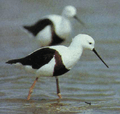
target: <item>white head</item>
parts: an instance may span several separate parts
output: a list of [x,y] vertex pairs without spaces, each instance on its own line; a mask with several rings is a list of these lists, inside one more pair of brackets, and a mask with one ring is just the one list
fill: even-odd
[[63,10],[62,15],[66,17],[70,18],[75,16],[77,12],[75,7],[71,6],[66,6]]
[[77,11],[75,7],[71,6],[66,6],[63,11],[62,13],[62,17],[63,16],[69,19],[73,17],[75,19],[80,23],[85,26],[84,22],[81,21],[83,20],[80,20],[77,16]]
[[80,34],[78,35],[74,38],[72,43],[74,43],[71,45],[76,46],[78,47],[76,48],[88,49],[93,51],[98,57],[106,66],[106,67],[110,68],[108,66],[103,60],[97,52],[94,47],[95,43],[94,39],[90,36],[85,34]]
[[80,34],[76,36],[75,37],[73,40],[75,43],[75,45],[79,46],[84,49],[88,49],[93,50],[94,48],[95,43],[94,39],[90,36],[85,34]]

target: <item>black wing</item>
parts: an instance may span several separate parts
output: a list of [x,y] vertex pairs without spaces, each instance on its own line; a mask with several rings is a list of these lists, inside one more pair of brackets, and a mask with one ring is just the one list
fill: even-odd
[[54,26],[53,25],[53,24],[51,20],[47,19],[43,19],[39,21],[34,24],[35,25],[29,26],[24,26],[22,27],[26,29],[33,34],[35,36],[43,29],[48,25]]
[[38,22],[31,26],[23,26],[24,28],[30,32],[35,36],[42,30],[47,26],[50,25],[51,26],[52,40],[50,44],[49,43],[49,47],[51,45],[56,45],[64,41],[64,39],[62,39],[57,35],[55,31],[55,27],[52,21],[48,19],[44,19],[39,21]]
[[43,48],[39,50],[38,50],[27,56],[23,58],[18,59],[10,60],[7,62],[6,63],[10,64],[21,63],[23,65],[29,65],[34,69],[38,69],[49,62],[53,57],[55,53],[56,50],[48,48]]

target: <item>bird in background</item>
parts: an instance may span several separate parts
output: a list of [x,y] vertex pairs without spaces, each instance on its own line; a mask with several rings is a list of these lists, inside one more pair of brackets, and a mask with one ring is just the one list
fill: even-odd
[[83,52],[83,50],[87,49],[93,51],[106,66],[107,68],[108,66],[103,60],[100,56],[95,49],[95,42],[91,36],[84,34],[80,34],[76,36],[75,36],[72,41],[70,45],[68,47],[61,45],[53,46],[49,46],[43,47],[33,52],[27,56],[19,59],[16,59],[10,60],[7,62],[5,63],[12,64],[22,65],[24,66],[26,70],[32,71],[36,74],[36,78],[34,82],[30,88],[29,91],[28,95],[27,100],[29,100],[33,91],[33,89],[36,83],[39,78],[39,77],[43,76],[52,76],[56,78],[56,80],[57,94],[60,100],[62,96],[60,92],[58,76],[62,75],[66,73],[72,69],[79,60]]
[[66,6],[63,10],[62,15],[58,15],[52,14],[44,17],[40,20],[35,23],[35,24],[28,26],[23,26],[23,27],[26,31],[30,33],[35,37],[36,37],[37,42],[39,42],[41,47],[45,46],[56,45],[61,43],[66,40],[66,39],[70,37],[69,36],[71,32],[71,21],[70,23],[71,18],[75,18],[77,20],[83,25],[85,24],[79,19],[78,19],[77,15],[77,11],[75,7],[71,6]]

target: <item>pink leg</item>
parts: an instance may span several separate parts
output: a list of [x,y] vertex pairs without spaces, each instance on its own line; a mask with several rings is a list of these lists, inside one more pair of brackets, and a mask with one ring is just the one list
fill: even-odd
[[33,91],[35,85],[38,79],[38,76],[33,83],[29,90],[29,94],[28,95],[27,100],[30,100],[31,95]]
[[56,84],[57,90],[57,94],[60,100],[62,97],[60,91],[59,85],[59,81],[57,76],[56,79]]

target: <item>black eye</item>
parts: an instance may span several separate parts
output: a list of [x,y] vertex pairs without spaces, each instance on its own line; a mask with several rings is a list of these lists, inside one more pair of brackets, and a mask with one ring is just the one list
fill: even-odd
[[93,43],[89,42],[90,45]]

